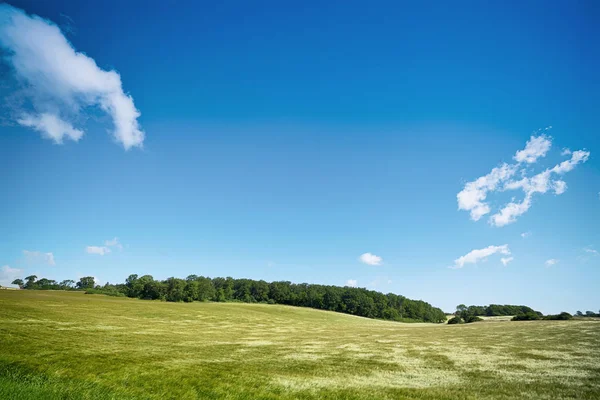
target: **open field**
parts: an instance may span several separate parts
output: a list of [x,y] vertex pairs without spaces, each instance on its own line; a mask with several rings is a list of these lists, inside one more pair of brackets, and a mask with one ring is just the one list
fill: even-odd
[[600,399],[600,321],[550,321],[479,323],[464,325],[405,324],[372,320],[335,313],[286,306],[233,303],[168,303],[83,294],[79,292],[9,291],[0,291],[0,399],[198,399],[278,399],[390,399],[407,398],[430,399],[505,399],[514,398],[547,399],[571,398]]

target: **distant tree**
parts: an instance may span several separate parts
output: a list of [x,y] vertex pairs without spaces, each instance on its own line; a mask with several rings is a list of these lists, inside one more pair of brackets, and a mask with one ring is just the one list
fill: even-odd
[[569,320],[573,319],[573,316],[570,314],[566,312],[561,312],[560,314],[554,315],[548,315],[543,317],[544,320]]
[[462,324],[463,322],[463,321],[460,317],[456,316],[448,320],[448,324]]
[[88,276],[86,277],[82,277],[76,285],[78,289],[89,289],[94,288],[95,284],[95,280],[94,277]]
[[20,289],[23,289],[24,285],[24,281],[21,279],[16,279],[10,284],[17,285],[18,285]]
[[584,315],[583,314],[582,312],[578,310],[576,313],[576,316],[580,317]]
[[512,318],[512,321],[525,321],[538,320],[541,318],[540,317],[537,313],[533,312],[528,312],[526,313],[520,313],[516,315]]
[[594,317],[597,315],[592,311],[586,311],[586,316],[590,317]]
[[31,289],[35,288],[36,281],[38,277],[35,275],[32,275],[25,277],[25,283],[24,288],[27,289]]
[[63,280],[60,284],[61,288],[64,289],[69,289],[73,287],[76,281],[68,279],[67,280]]

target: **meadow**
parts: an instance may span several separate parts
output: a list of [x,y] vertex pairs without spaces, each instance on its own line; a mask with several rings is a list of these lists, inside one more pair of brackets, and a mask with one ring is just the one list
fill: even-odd
[[278,305],[233,303],[172,303],[93,295],[73,292],[26,290],[0,290],[0,399],[400,399],[405,398],[428,399],[600,399],[600,321],[590,320],[513,322],[505,318],[460,325],[389,322],[318,310]]

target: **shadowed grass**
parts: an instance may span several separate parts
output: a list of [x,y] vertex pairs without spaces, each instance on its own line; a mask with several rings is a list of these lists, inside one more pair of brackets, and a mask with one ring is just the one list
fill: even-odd
[[21,399],[326,399],[419,399],[600,398],[600,321],[549,321],[480,323],[456,326],[425,324],[405,324],[367,319],[317,310],[284,306],[235,303],[168,303],[82,294],[76,292],[0,291],[0,398]]

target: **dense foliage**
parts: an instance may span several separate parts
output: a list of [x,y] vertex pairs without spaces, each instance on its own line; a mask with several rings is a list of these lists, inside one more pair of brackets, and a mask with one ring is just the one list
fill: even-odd
[[162,281],[156,280],[150,275],[139,276],[134,274],[129,276],[124,284],[94,286],[94,277],[83,277],[76,283],[72,281],[57,282],[45,279],[37,280],[37,276],[28,276],[24,281],[14,283],[26,289],[85,289],[87,293],[101,293],[114,296],[126,296],[134,298],[171,301],[171,302],[214,301],[220,302],[233,301],[252,303],[265,303],[307,307],[344,313],[371,318],[399,321],[418,321],[440,323],[446,320],[445,312],[421,300],[413,300],[391,293],[386,294],[362,288],[332,286],[302,283],[296,284],[286,281],[272,282],[258,281],[249,279],[213,278],[191,275],[184,280],[172,277]]
[[485,306],[478,306],[472,305],[467,307],[462,304],[456,307],[462,309],[460,310],[466,311],[468,315],[477,316],[507,316],[530,313],[537,313],[540,315],[542,314],[527,306],[519,305],[504,305],[492,304]]
[[527,313],[522,313],[515,315],[512,319],[512,321],[521,321],[538,320],[542,319],[545,320],[568,320],[573,319],[572,315],[566,312],[561,312],[560,314],[543,316],[538,313],[532,312]]

